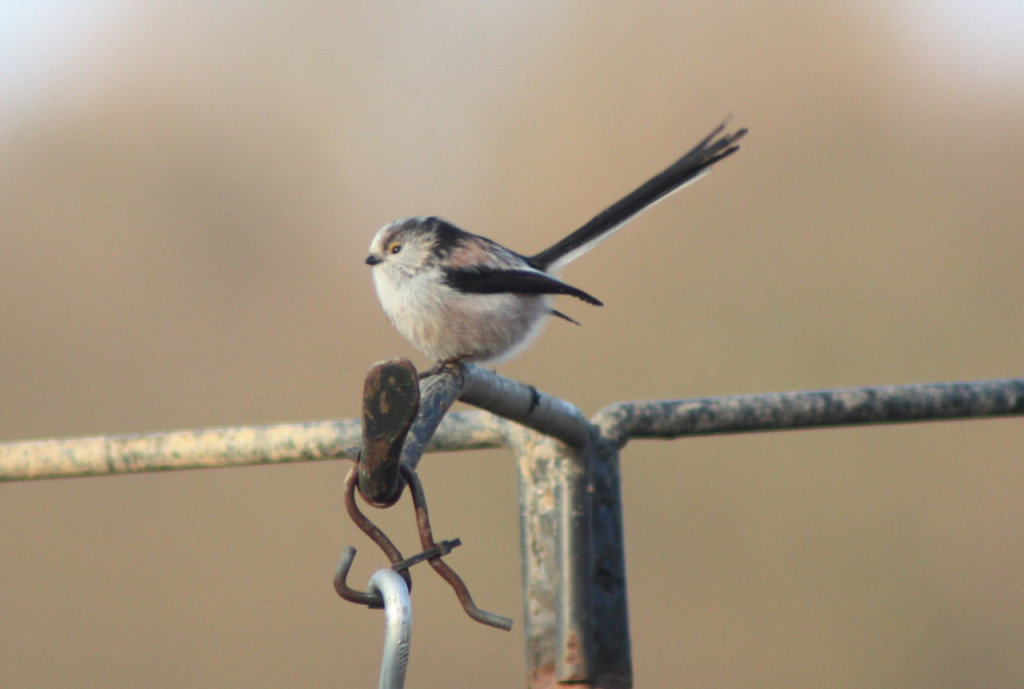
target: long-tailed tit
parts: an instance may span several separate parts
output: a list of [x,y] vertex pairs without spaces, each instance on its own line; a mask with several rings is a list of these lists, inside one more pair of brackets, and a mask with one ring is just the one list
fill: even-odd
[[554,277],[560,269],[601,242],[642,211],[709,171],[713,164],[735,152],[746,129],[726,134],[724,122],[687,154],[556,244],[532,256],[523,256],[491,240],[464,231],[437,217],[414,217],[394,221],[375,233],[366,263],[371,266],[376,289],[384,311],[397,330],[423,353],[441,362],[462,361],[493,362],[508,358],[523,350],[538,335],[549,314],[573,323],[577,322],[551,307],[551,295],[566,294],[599,307],[602,303],[589,294]]

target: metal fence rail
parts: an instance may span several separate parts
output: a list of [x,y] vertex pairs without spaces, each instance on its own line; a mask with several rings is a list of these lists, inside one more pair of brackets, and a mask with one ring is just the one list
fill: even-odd
[[[571,404],[474,366],[454,366],[423,380],[397,375],[391,394],[412,395],[398,405],[408,416],[397,432],[386,429],[377,437],[371,423],[348,420],[0,444],[0,481],[346,458],[361,458],[358,487],[376,506],[386,506],[398,498],[403,483],[379,483],[380,475],[362,471],[365,460],[401,463],[404,472],[412,472],[424,452],[506,447],[513,449],[518,466],[528,683],[533,687],[552,687],[564,681],[590,687],[627,688],[632,683],[619,474],[619,449],[633,438],[677,438],[696,435],[1024,415],[1024,378],[622,403],[608,406],[589,421]],[[481,407],[487,412],[446,413],[456,399]],[[426,547],[423,558],[437,568],[443,549]],[[392,361],[370,372],[401,373]],[[366,399],[372,401],[376,390],[368,377]],[[363,416],[372,421],[372,403],[368,403]]]
[[[949,420],[1024,414],[1024,377],[978,381],[856,388],[617,403],[604,408],[591,421],[602,436],[622,446],[631,438],[677,438],[687,436],[904,422]],[[0,443],[0,481],[7,481],[298,462],[353,458],[361,443],[361,422],[357,418],[257,426],[245,426]],[[476,412],[447,413],[424,449],[429,453],[506,447],[508,430],[501,420]],[[520,422],[534,389],[480,368],[465,366],[472,387],[458,391],[460,400],[489,410],[499,416]],[[546,404],[557,403],[553,411],[536,410],[527,416],[543,419],[541,432],[562,429],[561,435],[579,439],[581,412],[561,400],[537,393]]]

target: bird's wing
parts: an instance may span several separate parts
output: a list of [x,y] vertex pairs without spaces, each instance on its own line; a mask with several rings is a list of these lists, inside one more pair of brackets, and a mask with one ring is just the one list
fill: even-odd
[[591,304],[601,306],[602,302],[583,291],[542,272],[531,270],[469,269],[450,269],[445,271],[444,280],[445,284],[460,292],[480,294],[514,293],[525,294],[566,294]]

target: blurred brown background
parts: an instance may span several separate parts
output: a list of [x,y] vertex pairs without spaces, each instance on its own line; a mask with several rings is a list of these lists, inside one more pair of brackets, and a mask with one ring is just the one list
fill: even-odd
[[[396,217],[430,212],[528,253],[542,249],[668,163],[728,115],[752,130],[739,153],[698,184],[659,206],[567,271],[565,278],[605,300],[605,308],[563,303],[583,328],[553,322],[535,348],[499,370],[577,403],[588,415],[617,400],[1021,376],[1024,335],[1024,11],[1015,2],[934,2],[498,3],[66,3],[6,2],[0,10],[0,440],[354,417],[365,371],[375,359],[414,354],[380,312],[363,258],[374,230]],[[635,682],[639,687],[1011,687],[1024,680],[1024,421],[1000,420],[633,443],[622,454]],[[382,614],[339,602],[329,584],[336,557],[348,542],[360,548],[353,581],[362,584],[384,561],[342,516],[339,489],[347,462],[0,485],[0,687],[375,687],[382,637]],[[418,571],[409,687],[524,686],[515,475],[509,452],[431,456],[421,466],[439,537],[464,539],[452,559],[482,607],[517,619],[509,635],[470,623],[444,585],[427,570]],[[413,550],[411,511],[403,505],[378,517]]]

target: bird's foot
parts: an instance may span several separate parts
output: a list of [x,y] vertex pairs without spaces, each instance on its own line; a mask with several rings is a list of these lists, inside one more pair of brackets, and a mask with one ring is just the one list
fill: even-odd
[[418,374],[420,380],[442,373],[445,368],[452,366],[464,359],[466,354],[446,359],[439,359],[432,368]]

